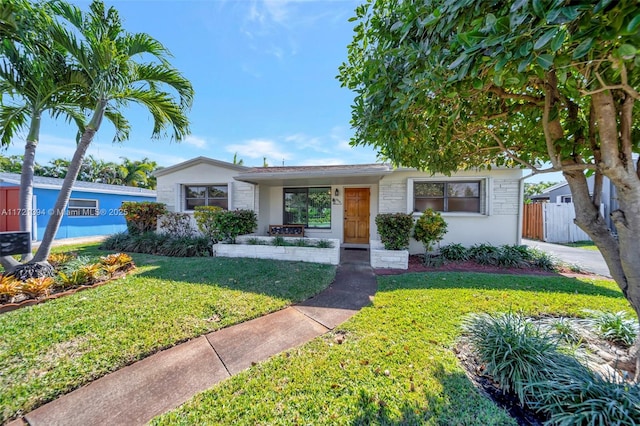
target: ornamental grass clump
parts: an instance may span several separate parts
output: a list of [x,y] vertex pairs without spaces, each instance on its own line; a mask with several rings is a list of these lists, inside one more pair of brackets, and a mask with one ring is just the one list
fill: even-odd
[[622,376],[603,377],[582,364],[574,357],[563,352],[559,344],[562,340],[543,330],[521,315],[496,313],[472,315],[463,322],[463,329],[468,335],[472,348],[478,359],[479,364],[484,366],[486,374],[492,378],[505,393],[515,393],[521,404],[544,415],[547,419],[547,424],[566,426],[575,425],[636,425],[640,423],[640,388],[637,384],[626,382]]
[[413,224],[413,217],[409,214],[399,213],[387,214],[378,214],[376,217],[375,222],[384,247],[388,250],[406,250],[409,246],[411,231]]
[[461,244],[457,243],[453,243],[440,247],[440,253],[442,257],[445,261],[456,262],[465,261],[469,259],[468,250]]
[[620,311],[615,313],[592,310],[585,310],[591,317],[590,319],[594,327],[602,338],[608,341],[619,344],[625,347],[629,347],[634,343],[638,333],[638,322],[629,318],[625,311]]

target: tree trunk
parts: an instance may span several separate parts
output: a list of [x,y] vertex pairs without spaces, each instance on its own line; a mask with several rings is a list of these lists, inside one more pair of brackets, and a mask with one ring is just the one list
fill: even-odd
[[[580,172],[563,172],[572,193],[576,216],[575,223],[590,236],[600,251],[606,262],[613,278],[640,319],[640,229],[640,180],[633,161],[619,149],[625,145],[620,139],[622,133],[616,124],[625,120],[631,122],[631,117],[623,116],[631,113],[631,108],[617,108],[611,93],[602,92],[592,96],[592,105],[598,124],[598,134],[601,147],[601,161],[596,165],[603,175],[609,178],[617,192],[619,208],[611,213],[611,217],[618,233],[616,238],[611,232],[589,194],[584,173]],[[636,381],[640,376],[640,361],[638,357],[640,349],[640,335],[629,353],[629,359],[619,361],[629,364],[636,364]]]
[[[20,211],[20,228],[22,231],[32,233],[33,211],[33,185],[35,161],[36,150],[39,139],[41,117],[39,113],[35,111],[32,114],[32,119],[29,133],[26,142],[21,174],[19,207]],[[32,253],[23,253],[21,261],[26,262],[33,258]]]
[[86,152],[92,141],[95,134],[99,129],[107,104],[107,100],[100,100],[94,112],[93,117],[87,126],[78,144],[64,180],[48,223],[41,243],[32,261],[35,263],[40,262],[45,262],[50,254],[51,247],[59,228],[60,223],[67,207],[70,196],[84,159]]

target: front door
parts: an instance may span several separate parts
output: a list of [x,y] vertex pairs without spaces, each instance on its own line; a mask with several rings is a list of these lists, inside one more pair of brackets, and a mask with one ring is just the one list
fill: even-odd
[[370,204],[370,188],[345,188],[344,205],[344,243],[361,244],[369,244]]

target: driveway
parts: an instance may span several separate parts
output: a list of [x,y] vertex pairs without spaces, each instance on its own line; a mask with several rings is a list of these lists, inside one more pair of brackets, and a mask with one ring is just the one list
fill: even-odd
[[551,255],[555,258],[564,263],[571,265],[577,265],[583,270],[588,271],[605,277],[612,278],[609,270],[602,256],[599,251],[577,248],[531,240],[523,239],[522,244],[538,249]]

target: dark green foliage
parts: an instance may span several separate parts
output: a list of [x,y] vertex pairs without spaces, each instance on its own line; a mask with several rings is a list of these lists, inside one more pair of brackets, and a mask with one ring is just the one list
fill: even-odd
[[440,253],[445,261],[453,261],[451,262],[465,261],[469,259],[468,250],[461,244],[457,243],[453,243],[440,247]]
[[592,372],[574,358],[559,351],[558,340],[532,323],[521,315],[496,313],[475,315],[466,319],[463,328],[469,335],[472,346],[481,364],[485,366],[487,374],[497,382],[504,391],[515,393],[523,404],[548,416],[549,424],[566,426],[575,425],[636,425],[640,420],[640,387],[615,378],[604,378]]
[[317,241],[315,246],[319,248],[331,248],[333,247],[333,243],[331,241],[323,239],[322,239],[318,241]]
[[236,237],[242,235],[249,234],[253,232],[257,226],[257,218],[255,212],[251,210],[235,210],[231,211],[225,211],[219,212],[216,216],[216,224],[223,240],[229,241],[235,244]]
[[157,226],[158,217],[167,213],[167,210],[165,204],[156,202],[122,202],[121,209],[125,217],[129,233],[133,235],[136,234],[140,234],[156,230]]
[[285,246],[286,244],[286,240],[281,236],[277,235],[275,236],[274,236],[272,241],[272,245],[277,246]]
[[160,234],[153,232],[148,232],[141,234],[129,234],[123,233],[115,234],[109,237],[101,244],[100,248],[106,250],[116,250],[126,252],[140,253],[180,257],[202,257],[211,255],[210,244],[208,238],[200,236],[194,236],[172,237],[167,234]]
[[469,254],[470,258],[474,260],[478,263],[482,265],[489,265],[496,266],[499,264],[500,250],[498,247],[488,244],[477,244],[472,246],[469,250]]
[[413,220],[412,215],[403,213],[386,214],[378,214],[375,220],[382,242],[386,250],[406,250],[409,246],[410,235],[413,225]]
[[205,235],[214,243],[221,241],[235,243],[238,236],[252,233],[257,226],[257,218],[255,212],[251,210],[242,210],[242,209],[230,211],[222,210],[214,206],[196,207],[195,217],[200,230]]

